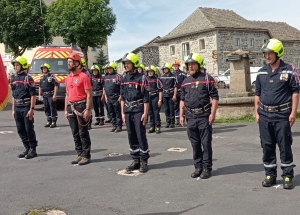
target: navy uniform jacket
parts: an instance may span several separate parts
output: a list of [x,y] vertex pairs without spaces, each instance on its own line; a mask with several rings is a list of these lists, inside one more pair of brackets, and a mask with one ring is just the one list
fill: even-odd
[[92,84],[92,91],[95,92],[103,90],[103,81],[104,81],[102,76],[99,72],[96,76],[92,74],[91,76]]
[[[12,95],[14,99],[22,99],[31,98],[31,96],[35,96],[36,94],[36,90],[34,81],[32,77],[26,74],[28,73],[26,72],[25,71],[20,74],[18,74],[14,77],[11,79],[11,83],[10,83],[12,91]],[[15,106],[27,106],[31,104],[18,104],[20,105],[15,104]]]
[[107,96],[110,97],[114,97],[114,95],[116,99],[120,94],[120,89],[122,78],[122,76],[121,75],[117,73],[112,73],[114,74],[109,74],[105,76],[104,81],[104,88]]
[[[147,77],[145,75],[141,74],[136,71],[135,73],[131,74],[127,74],[125,77],[122,81],[121,86],[121,97],[122,101],[126,101],[131,102],[135,101],[142,100],[143,103],[149,103],[149,85]],[[144,108],[144,106],[143,105],[139,105],[135,107],[131,108],[124,105],[124,113],[130,113],[143,112]]]
[[[255,82],[256,88],[255,95],[260,97],[260,102],[265,105],[270,106],[276,106],[292,102],[292,94],[299,93],[299,77],[297,72],[293,72],[292,66],[280,60],[280,64],[278,68],[273,72],[270,66],[266,65],[258,71],[257,77]],[[258,112],[260,116],[266,120],[273,121],[283,120],[288,118],[291,112],[291,108],[280,112],[271,113],[265,111],[258,107]]]
[[183,82],[186,78],[187,77],[185,72],[184,72],[180,70],[176,71],[178,72],[174,71],[173,70],[173,75],[176,77],[177,81],[177,89],[178,89],[177,93],[177,97],[180,97],[181,93],[181,86]]
[[[158,93],[153,96],[154,97],[155,97],[159,95],[159,92],[162,92],[162,83],[160,79],[161,78],[159,78],[156,76],[148,76],[147,79],[148,77],[149,89],[150,93],[152,92],[156,92]],[[150,97],[152,97],[151,95]]]
[[[48,73],[47,75],[43,75],[40,79],[40,84],[39,86],[44,94],[44,92],[49,92],[54,91],[55,86],[59,86],[57,81],[55,77],[55,76],[51,75],[53,74]],[[48,97],[53,96],[50,94],[46,94],[43,96]]]
[[174,89],[177,85],[177,80],[175,76],[171,73],[169,73],[167,74],[169,75],[165,74],[160,77],[163,87],[163,97],[173,97],[174,93]]
[[[215,81],[212,76],[211,76],[206,73],[200,72],[199,70],[194,76],[190,76],[185,79],[181,87],[182,92],[181,95],[181,100],[184,101],[184,105],[189,108],[191,109],[202,108],[207,105],[210,104],[210,100],[211,98],[217,100],[219,100],[218,90],[215,86]],[[204,117],[210,115],[211,111],[212,110],[210,110],[200,115]],[[187,112],[185,112],[186,117],[189,118],[193,118],[193,115]]]

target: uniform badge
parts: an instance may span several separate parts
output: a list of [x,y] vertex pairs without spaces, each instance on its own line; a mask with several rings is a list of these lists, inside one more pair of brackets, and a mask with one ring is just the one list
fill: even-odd
[[288,80],[287,77],[288,79],[288,74],[284,73],[282,73],[280,77],[280,81],[281,80],[287,81]]
[[52,78],[50,76],[48,79],[48,82],[51,82],[52,80]]
[[195,85],[191,85],[191,88],[195,88]]
[[129,83],[129,87],[132,87],[131,83],[130,85]]
[[268,82],[273,83],[273,80],[272,79]]
[[114,79],[111,81],[116,82],[116,80]]
[[78,83],[78,79],[76,78],[74,81],[74,83],[78,84],[76,83]]

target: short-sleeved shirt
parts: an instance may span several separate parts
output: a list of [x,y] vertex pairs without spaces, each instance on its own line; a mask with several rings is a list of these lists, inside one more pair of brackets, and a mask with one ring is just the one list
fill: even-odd
[[[181,100],[184,101],[184,105],[189,108],[192,109],[202,108],[209,104],[211,99],[219,100],[218,90],[216,89],[215,85],[215,81],[213,77],[206,73],[201,72],[197,72],[195,75],[187,77],[183,82],[182,86],[181,87],[182,92],[181,95]],[[209,115],[210,111],[203,113],[202,116],[205,117]],[[193,117],[190,113],[186,113],[186,117],[189,118]]]
[[106,75],[104,79],[104,87],[106,95],[110,98],[111,97],[115,97],[115,99],[119,98],[116,96],[120,96],[120,89],[121,85],[122,77],[121,75],[115,72],[114,73]]
[[[259,96],[261,103],[267,106],[277,106],[291,102],[292,102],[292,95],[295,93],[299,94],[299,76],[297,71],[293,71],[293,69],[291,65],[285,63],[285,62],[281,60],[279,67],[272,72],[271,66],[266,65],[259,70],[257,76],[255,84],[256,86],[255,95]],[[273,113],[267,112],[259,108],[258,107],[258,112],[261,116],[267,120],[276,121],[288,118],[291,112],[291,108],[283,111]]]
[[174,91],[173,91],[176,86],[177,88],[177,80],[176,76],[171,73],[167,73],[169,74],[165,74],[160,77],[161,83],[162,81],[163,89],[163,97],[173,97],[174,93]]
[[73,73],[70,73],[67,77],[65,82],[66,84],[66,89],[68,92],[68,101],[73,102],[77,102],[83,100],[85,100],[87,96],[85,90],[88,90],[92,88],[91,85],[90,79],[87,75],[80,71],[78,71],[73,77]]
[[[53,75],[49,73],[48,74],[41,76],[40,80],[40,84],[39,86],[42,90],[43,94],[45,92],[49,92],[54,91],[55,86],[59,87],[58,86],[58,83],[54,75]],[[45,96],[50,96],[50,94],[46,94]]]
[[177,87],[178,91],[177,93],[177,97],[180,97],[181,93],[181,86],[183,82],[186,78],[187,77],[185,72],[184,72],[180,70],[176,71],[173,71],[173,75],[176,77],[177,81]]
[[[26,71],[25,71],[21,73],[12,78],[10,83],[12,91],[12,95],[14,99],[24,99],[31,98],[31,96],[35,96],[36,94],[35,82],[34,81],[32,77],[28,75]],[[15,104],[15,106],[27,106],[31,104],[29,104]]]

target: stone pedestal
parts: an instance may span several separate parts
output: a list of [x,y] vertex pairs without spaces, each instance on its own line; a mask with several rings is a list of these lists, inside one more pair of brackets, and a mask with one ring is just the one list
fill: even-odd
[[249,58],[248,54],[244,54],[242,55],[238,55],[230,58],[229,56],[228,60],[230,61],[230,87],[229,92],[227,95],[228,98],[237,97],[247,97],[252,95],[252,92],[248,90],[251,89],[250,69]]

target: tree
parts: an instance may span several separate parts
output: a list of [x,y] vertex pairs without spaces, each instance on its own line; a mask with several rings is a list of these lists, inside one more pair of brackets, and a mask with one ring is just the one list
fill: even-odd
[[104,53],[102,49],[101,48],[96,59],[98,65],[100,65],[102,67],[107,64],[109,63],[108,58],[105,54],[104,56]]
[[41,15],[40,0],[28,0],[24,1],[16,0],[0,0],[0,9],[1,13],[0,20],[0,43],[6,44],[12,52],[13,56],[18,56],[23,54],[27,48],[31,47],[35,47],[44,44],[44,35],[46,39],[46,43],[53,41],[49,33],[49,28],[43,24],[45,23],[46,6],[42,0],[42,9],[43,15]]
[[107,42],[107,37],[110,36],[115,29],[116,21],[116,15],[112,13],[112,8],[109,7],[109,0],[57,0],[50,5],[48,9],[47,19],[47,23],[50,27],[50,32],[55,36],[63,36],[65,44],[75,44],[80,47],[85,57],[87,64],[88,62],[88,56],[87,58],[88,47],[96,47],[105,45]]

